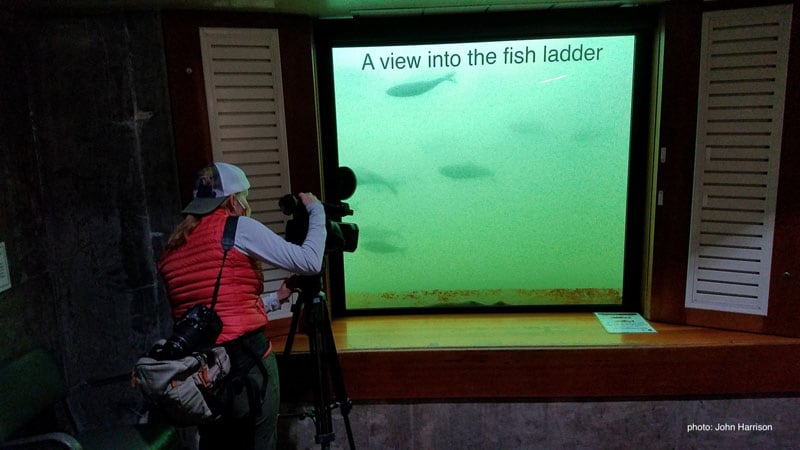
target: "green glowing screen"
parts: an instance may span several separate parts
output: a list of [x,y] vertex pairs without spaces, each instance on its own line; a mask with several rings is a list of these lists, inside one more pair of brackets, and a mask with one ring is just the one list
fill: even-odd
[[354,169],[359,187],[349,201],[361,231],[358,250],[344,255],[346,306],[347,310],[447,306],[622,304],[635,36],[634,35],[371,47],[334,47],[332,53],[339,164]]

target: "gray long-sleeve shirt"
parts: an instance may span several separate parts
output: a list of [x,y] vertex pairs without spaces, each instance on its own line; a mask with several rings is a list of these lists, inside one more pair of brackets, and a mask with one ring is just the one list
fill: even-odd
[[[258,221],[248,217],[240,217],[238,222],[234,245],[240,251],[250,257],[276,266],[301,275],[313,275],[321,272],[326,238],[325,216],[324,207],[321,203],[314,203],[306,207],[309,213],[309,226],[305,240],[300,246],[287,241]],[[267,311],[272,311],[281,307],[276,295],[272,293],[263,297]]]

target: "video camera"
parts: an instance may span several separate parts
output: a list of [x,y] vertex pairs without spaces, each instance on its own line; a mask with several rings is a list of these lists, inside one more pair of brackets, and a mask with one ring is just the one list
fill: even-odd
[[[323,202],[326,215],[326,223],[327,237],[325,245],[325,252],[353,252],[357,249],[359,230],[355,223],[341,223],[342,218],[354,214],[348,204],[341,201],[350,197],[356,191],[356,177],[352,170],[346,167],[340,167],[337,176],[337,190],[336,194],[337,202]],[[279,206],[283,214],[294,216],[287,222],[286,231],[286,240],[298,245],[302,244],[308,231],[309,219],[308,212],[300,199],[292,194],[286,194],[279,201]]]

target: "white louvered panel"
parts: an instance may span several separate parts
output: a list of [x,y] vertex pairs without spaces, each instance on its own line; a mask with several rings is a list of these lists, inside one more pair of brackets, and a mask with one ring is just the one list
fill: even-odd
[[[264,29],[215,28],[201,28],[200,33],[212,149],[215,160],[236,164],[245,171],[251,183],[248,199],[253,217],[283,236],[287,218],[278,209],[278,199],[290,190],[278,38],[278,30]],[[277,290],[281,280],[291,275],[284,270],[265,266],[265,291]]]
[[703,23],[694,188],[686,298],[686,307],[760,315],[767,315],[776,193],[781,144],[791,13],[791,5],[705,13]]

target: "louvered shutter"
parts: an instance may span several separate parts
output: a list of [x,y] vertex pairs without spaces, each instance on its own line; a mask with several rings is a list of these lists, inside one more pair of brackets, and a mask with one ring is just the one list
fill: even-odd
[[704,13],[703,20],[694,188],[685,307],[759,315],[767,315],[774,221],[783,121],[783,107],[786,84],[791,14],[791,5]]
[[[253,217],[283,236],[287,217],[278,209],[278,199],[290,190],[284,111],[279,54],[278,31],[270,29],[216,28],[199,28],[212,149],[214,160],[235,164],[243,169],[251,183],[248,198]],[[285,270],[265,266],[265,290],[270,291],[277,290],[281,280],[290,275]]]

